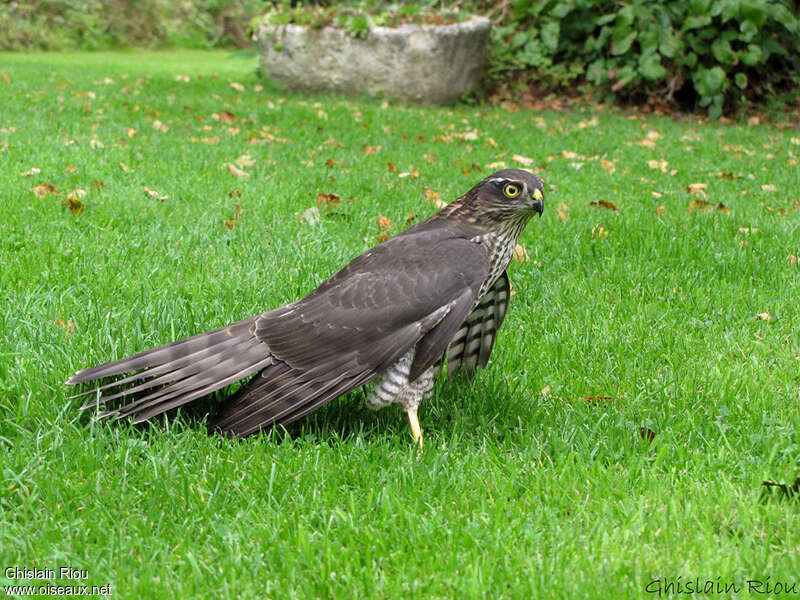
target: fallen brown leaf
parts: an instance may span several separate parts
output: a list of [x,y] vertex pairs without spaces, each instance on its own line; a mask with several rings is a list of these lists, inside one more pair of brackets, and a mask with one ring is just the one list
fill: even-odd
[[311,206],[305,210],[301,213],[295,213],[295,217],[302,223],[303,221],[311,226],[316,226],[320,221],[320,212],[318,206]]
[[336,165],[336,161],[332,158],[328,158],[325,162],[326,166],[329,168],[334,168]]
[[709,187],[706,183],[692,183],[687,186],[687,192],[704,195],[706,194],[705,190]]
[[256,161],[248,154],[244,154],[235,159],[235,164],[241,168],[250,167],[254,165]]
[[231,88],[237,91],[242,92],[245,90],[245,87],[241,84],[237,82],[230,82],[229,84]]
[[772,192],[777,191],[777,186],[774,184],[764,184],[760,186],[763,191],[768,191]]
[[388,171],[394,173],[392,172],[396,172],[397,168],[395,164],[392,162],[387,162],[386,166]]
[[666,207],[664,205],[660,205],[655,209],[656,213],[658,216],[662,216],[666,211]]
[[610,396],[604,395],[594,395],[590,396],[582,397],[581,400],[586,402],[590,404],[601,404],[612,401],[614,399]]
[[762,320],[767,322],[771,322],[773,318],[772,318],[771,314],[767,311],[755,315],[755,319],[758,320]]
[[242,206],[236,203],[234,211],[232,215],[229,219],[224,219],[224,226],[229,230],[236,226],[239,222],[239,218],[242,212]]
[[731,210],[721,202],[716,204],[697,199],[693,199],[688,206],[688,211],[691,213],[696,212],[707,212],[715,210],[728,214]]
[[163,123],[159,120],[154,120],[152,126],[157,130],[163,133],[165,133],[169,131],[169,126]]
[[603,208],[615,211],[617,210],[617,206],[612,202],[608,200],[602,199],[601,200],[593,201],[588,204],[591,206],[597,208]]
[[227,169],[230,174],[236,177],[245,178],[249,178],[250,174],[239,168],[235,165],[231,163],[227,164]]
[[81,199],[86,196],[86,191],[82,189],[76,189],[69,193],[66,200],[61,205],[67,208],[75,215],[77,215],[83,212],[83,205]]
[[512,160],[524,166],[530,166],[535,162],[534,159],[524,156],[517,154],[512,155]]
[[641,439],[645,440],[649,443],[652,443],[656,435],[656,433],[650,429],[643,427],[639,427],[639,434]]
[[143,186],[143,190],[146,194],[155,199],[162,201],[168,199],[168,195],[162,194],[154,190],[147,187],[148,186]]
[[425,194],[426,200],[434,205],[437,209],[441,209],[447,206],[447,203],[442,200],[439,193],[435,191],[430,189],[426,189]]
[[334,193],[324,193],[320,192],[317,196],[317,206],[329,206],[336,205],[340,204],[340,196]]
[[234,113],[228,111],[224,109],[220,111],[219,116],[222,121],[226,123],[231,123],[235,121],[236,117]]
[[391,236],[390,229],[391,231],[392,225],[391,221],[388,217],[382,216],[378,216],[377,218],[379,230],[379,235],[378,233],[377,239],[382,243],[388,240]]
[[123,162],[119,161],[121,162],[118,163],[120,168],[123,172],[128,172],[131,170],[130,167]]
[[527,262],[531,259],[526,249],[520,244],[516,244],[512,254],[512,260],[519,262]]
[[601,167],[610,174],[612,175],[615,173],[616,169],[614,162],[603,159],[601,159]]
[[50,194],[56,195],[60,192],[56,185],[48,183],[40,184],[29,190],[39,197],[44,197]]
[[106,186],[105,185],[102,181],[98,180],[93,180],[91,183],[91,187],[97,190],[102,189]]
[[11,78],[5,72],[1,72],[3,73],[0,73],[0,78],[1,78],[7,83],[11,83]]
[[27,171],[20,173],[20,176],[25,177],[34,175],[38,175],[41,172],[39,168],[33,167]]
[[412,223],[416,218],[416,215],[414,214],[410,214],[406,217],[405,222],[405,224],[408,225]]
[[71,174],[77,172],[77,167],[73,165],[69,165],[64,169],[66,173]]
[[64,329],[67,337],[70,337],[75,330],[75,326],[74,322],[70,319],[65,320],[60,318],[54,320],[55,325]]

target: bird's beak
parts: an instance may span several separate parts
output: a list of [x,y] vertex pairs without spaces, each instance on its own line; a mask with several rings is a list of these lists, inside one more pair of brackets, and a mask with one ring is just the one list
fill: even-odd
[[536,188],[528,195],[531,201],[531,205],[532,209],[538,213],[541,218],[543,212],[544,200],[542,191]]

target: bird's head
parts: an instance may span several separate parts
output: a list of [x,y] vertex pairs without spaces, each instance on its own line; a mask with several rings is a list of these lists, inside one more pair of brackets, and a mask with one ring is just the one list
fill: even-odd
[[468,192],[465,199],[485,216],[499,221],[527,219],[535,212],[541,216],[544,204],[543,191],[543,181],[528,171],[520,169],[503,169],[492,174],[481,181]]

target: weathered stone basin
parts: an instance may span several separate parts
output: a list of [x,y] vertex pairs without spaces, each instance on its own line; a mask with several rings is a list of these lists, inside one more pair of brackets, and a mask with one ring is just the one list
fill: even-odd
[[318,29],[297,25],[276,25],[262,24],[258,30],[262,65],[268,78],[275,83],[290,90],[370,95],[403,100],[410,103],[443,104],[452,103],[479,86],[485,68],[491,23],[485,17],[473,17],[464,22],[447,25],[404,25],[396,28],[373,27],[365,38],[355,38],[340,28],[326,27]]

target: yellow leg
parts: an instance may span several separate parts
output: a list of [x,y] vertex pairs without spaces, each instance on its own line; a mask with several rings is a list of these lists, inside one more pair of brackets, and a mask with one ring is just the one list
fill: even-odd
[[421,449],[423,446],[423,440],[422,431],[419,422],[417,412],[417,407],[408,408],[407,412],[411,428],[411,432],[415,442],[417,443]]

